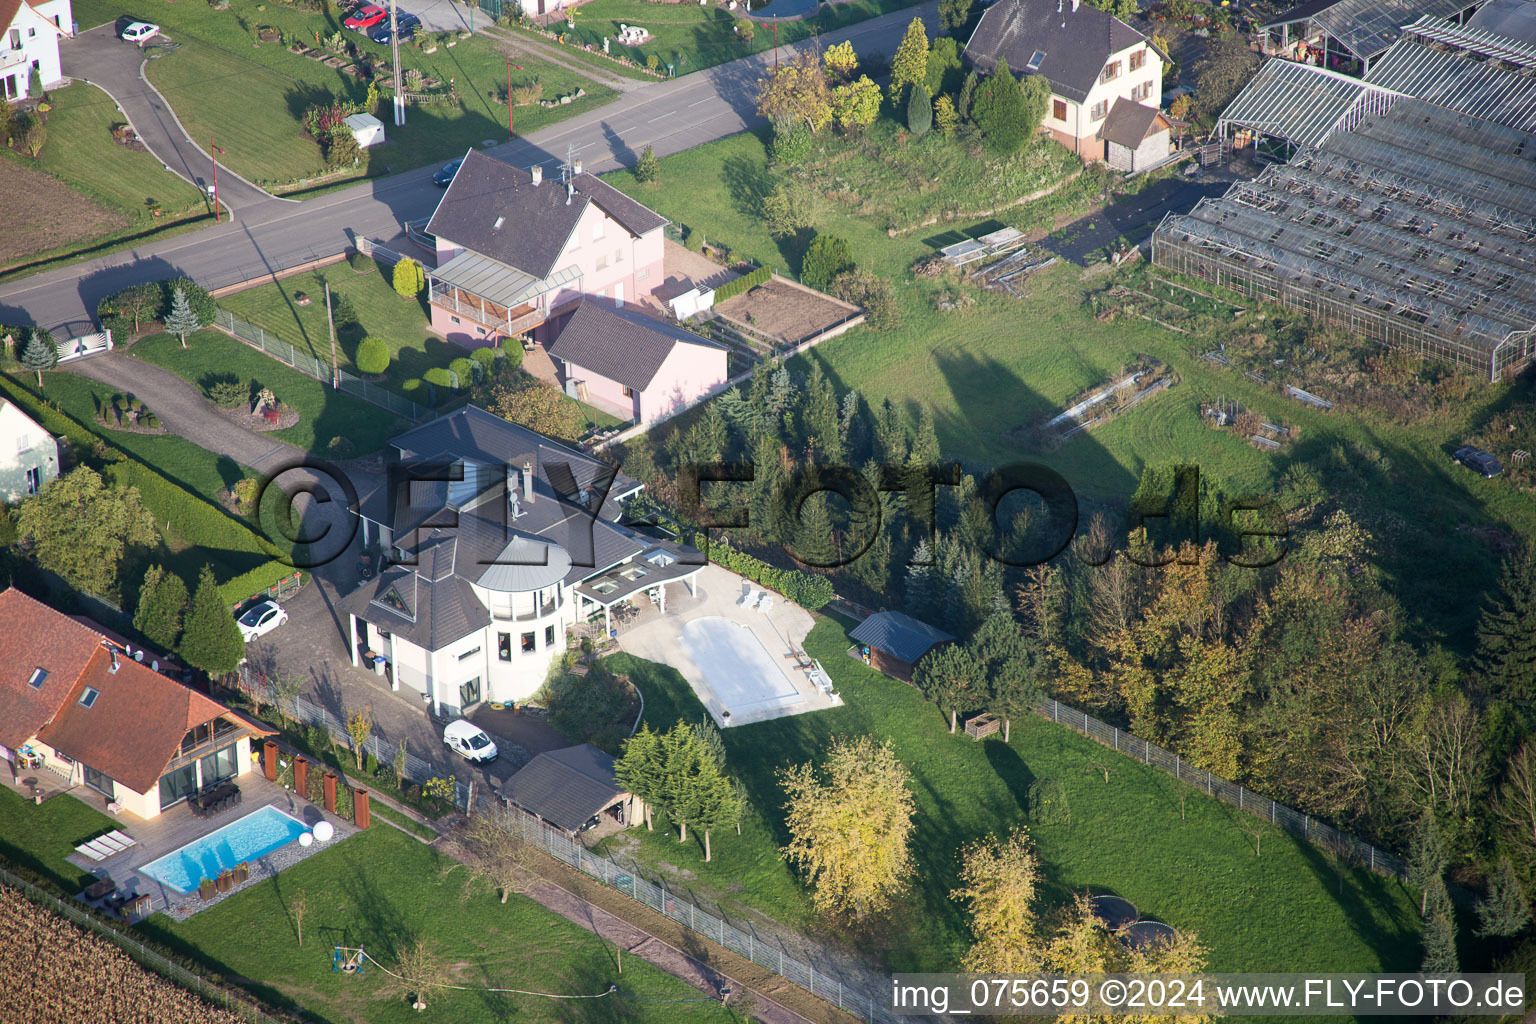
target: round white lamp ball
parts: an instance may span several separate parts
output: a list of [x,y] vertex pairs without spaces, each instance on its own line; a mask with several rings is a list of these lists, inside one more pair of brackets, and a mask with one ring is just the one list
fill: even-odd
[[307,848],[314,842],[314,836],[309,832],[304,832],[299,838],[299,842],[301,846]]
[[316,841],[323,843],[330,841],[334,835],[334,827],[330,822],[322,820],[313,827],[313,834]]

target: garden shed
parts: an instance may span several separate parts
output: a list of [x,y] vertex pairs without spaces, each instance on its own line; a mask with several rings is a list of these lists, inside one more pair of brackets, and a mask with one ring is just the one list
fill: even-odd
[[614,776],[614,758],[589,743],[539,754],[502,785],[501,794],[506,801],[538,817],[571,837],[609,822],[624,828],[635,819],[637,800],[619,786]]
[[386,142],[385,126],[379,119],[368,113],[357,113],[346,118],[345,123],[352,132],[360,149],[366,149]]
[[849,653],[889,676],[910,682],[915,664],[933,647],[955,641],[955,637],[937,628],[898,611],[884,611],[869,616],[847,635],[856,643]]

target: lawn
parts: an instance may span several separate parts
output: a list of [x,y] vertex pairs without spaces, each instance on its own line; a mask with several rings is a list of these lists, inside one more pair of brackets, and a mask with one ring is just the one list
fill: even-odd
[[10,789],[0,788],[0,856],[11,863],[45,877],[63,892],[72,894],[88,883],[89,874],[66,860],[74,851],[74,846],[116,827],[118,822],[70,795],[57,795],[38,806]]
[[[1035,779],[1057,779],[1067,791],[1071,824],[1030,829],[1045,871],[1045,899],[1058,904],[1078,890],[1118,893],[1148,916],[1200,934],[1214,971],[1408,971],[1418,963],[1416,902],[1402,885],[1365,870],[1348,871],[1342,880],[1318,849],[1277,832],[1266,835],[1256,856],[1251,817],[1055,724],[1034,718],[1014,723],[1011,743],[948,734],[946,718],[915,690],[845,657],[849,642],[839,620],[821,617],[806,642],[806,650],[830,672],[845,706],[722,731],[730,767],[748,788],[756,815],[740,837],[724,829],[714,837],[714,862],[704,864],[701,840],[678,845],[675,834],[635,829],[608,843],[624,845],[667,877],[669,886],[757,910],[805,930],[813,921],[806,897],[776,849],[786,841],[775,769],[820,757],[833,737],[865,734],[888,739],[913,776],[916,810],[914,890],[889,916],[842,935],[855,948],[881,957],[893,971],[953,970],[968,941],[964,914],[946,895],[956,883],[957,850],[977,837],[1026,823],[1026,793]],[[696,721],[705,713],[685,681],[671,668],[618,655],[619,665],[643,691],[649,726],[664,729],[676,720]]]
[[[744,42],[734,31],[742,12],[733,12],[712,3],[703,7],[691,3],[659,4],[643,0],[590,0],[574,10],[574,30],[557,21],[550,28],[565,35],[567,43],[589,44],[600,50],[604,38],[610,39],[610,52],[615,55],[626,54],[642,65],[654,54],[661,70],[672,63],[678,76],[775,48],[773,25],[756,23],[751,43]],[[916,4],[919,0],[855,0],[846,4],[824,5],[816,18],[782,23],[778,26],[777,41],[784,44],[808,38]],[[639,47],[622,47],[616,43],[621,24],[645,26],[652,39]],[[772,14],[771,3],[753,1],[753,10]]]
[[[818,360],[839,390],[856,389],[873,405],[887,398],[910,412],[931,409],[944,452],[976,468],[1038,460],[1062,473],[1082,499],[1123,508],[1146,468],[1193,463],[1217,490],[1230,496],[1270,494],[1285,479],[1310,478],[1378,536],[1393,538],[1375,553],[1389,588],[1421,617],[1412,627],[1420,638],[1464,646],[1501,557],[1474,532],[1491,525],[1529,536],[1536,533],[1536,504],[1509,484],[1455,471],[1447,455],[1461,437],[1474,435],[1495,411],[1519,399],[1516,384],[1487,387],[1446,417],[1406,427],[1344,407],[1325,414],[1200,358],[1210,346],[1136,318],[1098,321],[1084,299],[1118,279],[1137,283],[1136,271],[1058,265],[1033,278],[1023,299],[965,287],[971,306],[941,313],[934,303],[954,282],[912,275],[910,267],[942,244],[1009,224],[1027,232],[1056,229],[1087,211],[1100,188],[1065,188],[1048,199],[891,237],[891,203],[880,190],[911,153],[871,153],[868,147],[820,144],[799,181],[820,194],[817,229],[848,239],[856,262],[893,282],[904,321],[885,333],[860,328],[819,345],[809,357]],[[659,182],[641,185],[626,171],[606,179],[669,218],[704,231],[710,241],[765,260],[791,275],[797,274],[809,233],[777,241],[767,233],[756,204],[771,177],[762,134],[744,133],[663,159]],[[1108,378],[1142,353],[1166,361],[1179,377],[1176,387],[1053,450],[1041,450],[1022,429]],[[1234,400],[1299,428],[1297,441],[1278,452],[1259,451],[1229,431],[1210,430],[1199,417],[1199,405],[1220,398]]]
[[[336,13],[320,14],[292,5],[235,0],[222,12],[202,3],[158,7],[149,14],[179,48],[149,61],[147,78],[164,94],[188,132],[203,145],[211,137],[226,154],[221,161],[248,179],[275,190],[302,186],[326,171],[318,145],[302,133],[299,117],[310,104],[365,100],[366,83],[289,51],[285,46],[298,41],[313,47],[339,29],[361,54],[388,70],[389,48],[343,28]],[[454,158],[485,140],[506,138],[506,57],[491,40],[478,36],[449,45],[444,37],[431,55],[413,46],[401,47],[402,69],[416,69],[446,85],[452,78],[461,102],[450,106],[412,106],[405,127],[387,127],[388,144],[370,151],[365,166],[354,175],[399,172]],[[568,68],[519,57],[524,70],[515,73],[513,85],[538,82],[547,100],[585,89],[583,98],[551,109],[533,105],[515,109],[518,132],[530,132],[604,104],[616,94]],[[123,13],[121,7],[98,0],[83,0],[74,13],[82,28],[110,22]],[[265,25],[283,32],[283,42],[260,42],[256,31]]]
[[272,390],[277,399],[298,409],[301,418],[294,426],[271,432],[270,436],[310,452],[330,452],[333,440],[346,439],[356,454],[374,451],[405,428],[405,422],[381,409],[312,378],[216,330],[207,329],[188,336],[188,347],[184,350],[175,335],[159,334],[138,340],[129,351],[131,355],[168,370],[199,387],[210,378],[229,374]]
[[[12,210],[2,199],[0,204],[14,228],[13,238],[30,240],[21,246],[0,243],[0,259],[7,263],[31,262],[65,247],[75,251],[86,245],[169,228],[203,218],[210,210],[197,188],[166,170],[150,153],[133,151],[112,141],[111,127],[124,122],[111,99],[91,85],[78,84],[50,91],[47,143],[37,161],[0,146],[0,166],[16,165],[41,171],[66,185],[73,193],[38,197],[34,206]],[[26,197],[27,175],[16,169],[17,200]],[[154,217],[148,200],[156,200],[162,216]]]
[[[426,1016],[433,1020],[549,1022],[726,1022],[743,1018],[637,957],[627,957],[619,974],[613,946],[518,895],[504,905],[485,889],[466,890],[465,871],[433,850],[389,827],[375,826],[179,924],[158,915],[143,927],[150,937],[228,977],[251,979],[246,986],[263,999],[322,1021],[383,1023],[421,1020],[398,983],[373,964],[357,976],[331,970],[334,946],[362,947],[392,970],[397,953],[414,938],[424,941],[450,965],[453,982],[466,990],[444,992],[431,1001]],[[600,993],[617,984],[623,994],[577,1001],[488,993],[487,987],[515,988],[566,995]],[[303,919],[304,945],[298,945],[292,907],[301,894],[309,910]]]

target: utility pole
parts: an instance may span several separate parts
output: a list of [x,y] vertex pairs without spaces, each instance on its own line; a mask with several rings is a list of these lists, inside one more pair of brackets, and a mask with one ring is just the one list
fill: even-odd
[[400,62],[397,0],[390,0],[390,28],[394,83],[394,105],[395,125],[399,127],[405,125],[405,102],[403,93],[404,87]]
[[217,179],[217,156],[223,154],[223,150],[218,148],[210,136],[210,148],[212,164],[213,190],[213,202],[216,224],[220,222],[220,214]]
[[524,66],[512,64],[510,55],[507,56],[507,88],[508,116],[509,138],[515,137],[513,126],[513,105],[511,79],[511,72],[514,67],[520,71],[524,70]]
[[339,389],[340,384],[339,373],[339,366],[332,308],[331,292],[328,281],[325,283],[327,316],[333,364],[333,389]]

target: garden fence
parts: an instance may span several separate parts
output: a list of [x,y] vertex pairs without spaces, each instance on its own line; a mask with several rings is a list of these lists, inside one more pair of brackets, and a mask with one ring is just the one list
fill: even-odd
[[1044,717],[1080,732],[1092,739],[1125,755],[1162,770],[1189,785],[1323,848],[1348,861],[1367,867],[1376,872],[1401,879],[1406,878],[1407,866],[1401,859],[1305,814],[1184,761],[1181,756],[1101,721],[1080,710],[1048,697],[1041,697],[1034,709]]
[[869,1024],[906,1024],[917,1018],[898,1018],[881,1002],[873,975],[853,976],[849,971],[839,971],[840,977],[823,972],[814,963],[835,964],[837,960],[811,941],[798,938],[799,956],[789,953],[781,937],[761,934],[749,921],[737,926],[668,890],[665,884],[645,880],[634,865],[623,865],[585,849],[579,841],[519,808],[506,806],[492,812],[506,829],[534,846],[706,938],[742,956]]
[[[342,742],[349,742],[345,723],[340,717],[301,694],[281,699],[265,675],[253,669],[247,664],[241,664],[239,671],[240,688],[247,693],[256,693],[266,703],[276,708],[284,717],[308,727],[318,726],[329,730],[331,736]],[[414,783],[424,785],[434,778],[454,775],[451,769],[421,758],[407,751],[405,755],[405,777]],[[371,753],[380,765],[393,765],[399,748],[388,744],[376,735],[370,735],[364,745],[364,755]],[[455,779],[455,804],[461,810],[469,810],[470,785]],[[520,756],[525,763],[528,758],[519,748],[497,744],[503,755],[516,762]]]
[[[260,327],[239,319],[224,309],[218,309],[213,323],[240,340],[315,379],[329,383],[332,379],[332,367],[311,355],[299,351],[295,347]],[[339,373],[341,390],[414,422],[419,422],[431,416],[431,411],[410,400],[368,382],[342,369]]]
[[0,867],[0,882],[17,889],[32,901],[113,942],[135,961],[206,1001],[227,1011],[252,1024],[289,1024],[284,1020],[268,1015],[224,986],[178,964],[146,946],[132,936],[113,927],[81,909],[62,900]]

